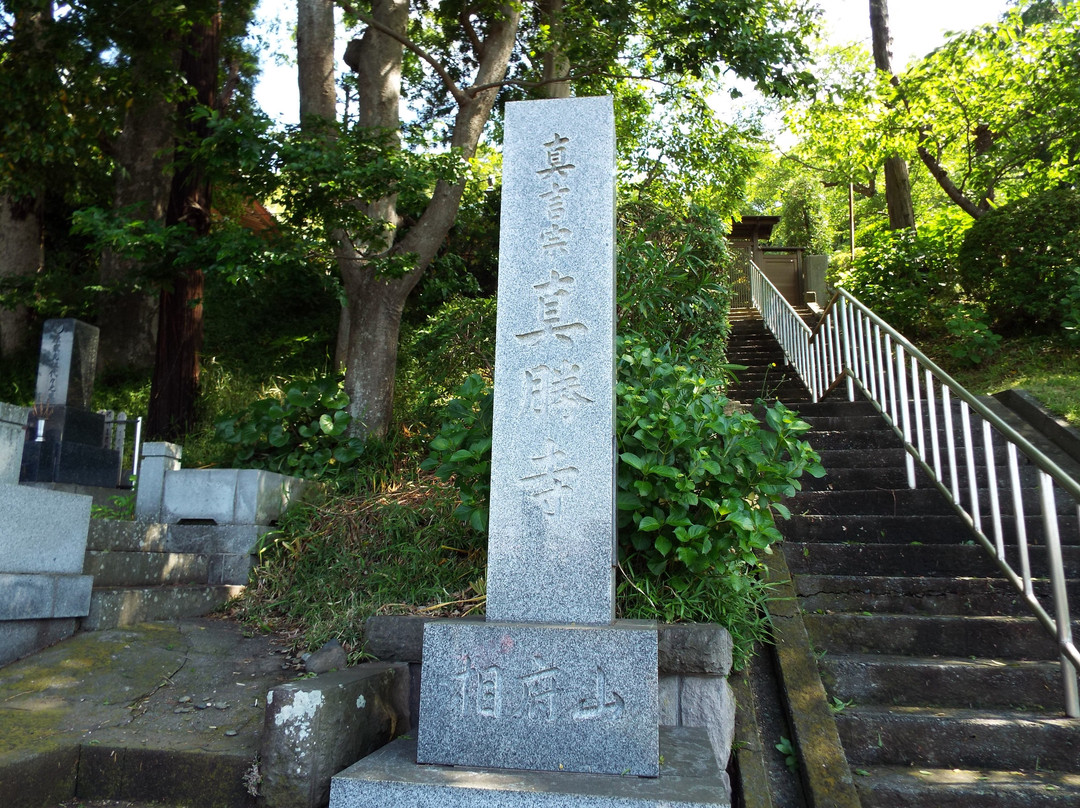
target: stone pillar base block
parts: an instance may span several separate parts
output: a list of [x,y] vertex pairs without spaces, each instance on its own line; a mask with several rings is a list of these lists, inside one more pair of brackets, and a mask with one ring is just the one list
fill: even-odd
[[558,625],[494,622],[474,623],[450,620],[425,625],[418,758],[420,763],[633,775],[656,777],[659,772],[658,725],[657,627],[653,623],[621,620],[610,626]]

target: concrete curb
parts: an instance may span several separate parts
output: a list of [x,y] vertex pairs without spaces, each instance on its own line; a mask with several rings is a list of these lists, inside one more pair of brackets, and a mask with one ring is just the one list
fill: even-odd
[[798,605],[798,597],[782,551],[774,553],[767,558],[769,583],[774,587],[774,597],[770,604],[780,684],[787,701],[786,707],[800,761],[799,771],[811,806],[836,808],[860,808],[861,804],[820,676],[812,649]]
[[1015,388],[995,394],[993,397],[1028,422],[1076,461],[1080,463],[1080,432],[1070,425],[1063,419],[1050,412],[1033,396],[1024,389]]

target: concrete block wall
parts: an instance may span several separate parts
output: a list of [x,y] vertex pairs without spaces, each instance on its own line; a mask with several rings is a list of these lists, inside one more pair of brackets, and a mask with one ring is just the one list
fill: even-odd
[[142,521],[174,524],[186,521],[220,525],[270,525],[294,502],[298,500],[309,485],[307,481],[273,472],[254,469],[181,469],[182,447],[173,444],[151,442],[144,445],[136,501],[136,517]]

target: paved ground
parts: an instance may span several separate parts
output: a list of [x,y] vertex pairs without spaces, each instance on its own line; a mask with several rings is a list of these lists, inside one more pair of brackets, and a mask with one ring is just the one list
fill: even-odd
[[231,808],[243,801],[239,774],[256,759],[268,689],[296,676],[295,661],[269,638],[246,636],[239,625],[229,620],[203,618],[81,634],[0,670],[0,807],[15,808],[52,805],[132,808],[140,803],[100,802],[107,799],[149,799],[170,780],[169,793],[181,793],[211,779],[224,795],[219,803]]

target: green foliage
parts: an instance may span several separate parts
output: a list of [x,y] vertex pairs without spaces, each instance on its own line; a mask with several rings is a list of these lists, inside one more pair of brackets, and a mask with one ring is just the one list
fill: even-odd
[[724,238],[723,223],[708,210],[692,206],[687,217],[672,221],[667,210],[644,204],[630,204],[621,209],[617,302],[618,330],[622,333],[639,333],[651,344],[671,344],[673,351],[683,351],[694,342],[699,352],[704,345],[708,350],[712,375],[723,371],[716,363],[730,331],[727,316],[730,304],[730,292],[725,283],[729,258]]
[[1072,281],[1065,296],[1062,300],[1063,311],[1062,324],[1067,342],[1076,347],[1080,347],[1080,267],[1075,267],[1072,272]]
[[798,770],[798,757],[797,752],[791,740],[785,736],[781,736],[780,742],[774,745],[774,748],[781,753],[784,758],[785,764],[791,773],[795,774]]
[[848,271],[837,278],[838,282],[893,326],[909,337],[939,331],[944,311],[953,305],[958,295],[956,273],[946,250],[940,242],[921,236],[910,230],[882,232],[856,259]]
[[135,491],[133,490],[127,493],[110,496],[108,505],[91,505],[91,518],[100,519],[110,519],[130,521],[135,520]]
[[763,410],[767,429],[754,417],[715,392],[717,386],[690,363],[682,363],[665,350],[655,353],[639,340],[630,338],[622,341],[616,390],[619,452],[618,499],[620,547],[631,564],[639,560],[678,592],[696,576],[714,572],[738,578],[757,566],[756,555],[781,538],[774,525],[774,514],[790,515],[780,501],[798,490],[798,479],[805,471],[819,477],[823,472],[817,456],[801,438],[810,428],[779,402]]
[[459,492],[460,502],[453,514],[480,533],[486,533],[488,522],[488,503],[490,487],[490,464],[492,439],[493,395],[491,387],[483,377],[473,374],[467,378],[458,391],[458,397],[450,401],[444,409],[444,421],[439,432],[430,444],[431,453],[421,464],[422,470],[431,471],[441,480],[453,480]]
[[404,417],[410,416],[426,422],[454,395],[454,391],[473,373],[491,378],[494,363],[496,306],[494,298],[461,298],[455,297],[440,306],[421,327],[409,330],[404,337],[395,392],[403,399],[397,410]]
[[[629,617],[668,620],[701,620],[723,624],[734,633],[738,660],[745,661],[754,642],[763,638],[768,630],[762,607],[768,592],[756,577],[758,549],[765,552],[779,537],[773,515],[788,516],[781,498],[796,492],[801,474],[822,475],[819,459],[801,436],[810,428],[780,403],[764,409],[765,425],[718,394],[715,382],[706,379],[700,366],[681,363],[665,349],[654,354],[639,336],[619,340],[617,396],[617,495],[621,580],[618,591],[621,614]],[[442,428],[430,445],[431,453],[421,466],[443,480],[451,480],[461,493],[455,515],[480,533],[486,529],[490,469],[492,398],[490,386],[479,376],[472,376],[447,408]]]
[[996,328],[1014,330],[1058,328],[1062,325],[1072,309],[1077,265],[1080,260],[1080,190],[1059,188],[1016,201],[986,214],[968,230],[959,255],[959,266],[964,288],[973,299],[984,305]]
[[998,349],[1002,339],[1000,335],[993,333],[990,329],[985,312],[980,307],[967,304],[958,304],[949,310],[945,325],[947,332],[952,338],[947,344],[947,349],[951,357],[958,362],[970,365],[979,365],[990,359]]
[[317,478],[337,475],[353,466],[364,452],[363,442],[346,434],[351,418],[348,412],[349,397],[343,392],[341,377],[319,377],[309,382],[299,382],[286,386],[281,396],[259,400],[240,414],[221,418],[215,425],[220,440],[236,447],[234,462],[242,466],[267,469],[295,476]]
[[484,558],[482,552],[466,550],[469,530],[451,515],[456,499],[450,486],[431,485],[431,480],[393,467],[398,460],[388,455],[365,466],[362,478],[393,482],[355,491],[335,491],[333,497],[296,506],[283,515],[279,530],[267,535],[262,542],[250,585],[237,606],[238,616],[257,628],[291,634],[299,650],[313,650],[332,637],[340,640],[355,663],[362,655],[362,632],[365,619],[375,613],[423,613],[423,605],[441,606],[441,613],[465,614],[483,600]]

